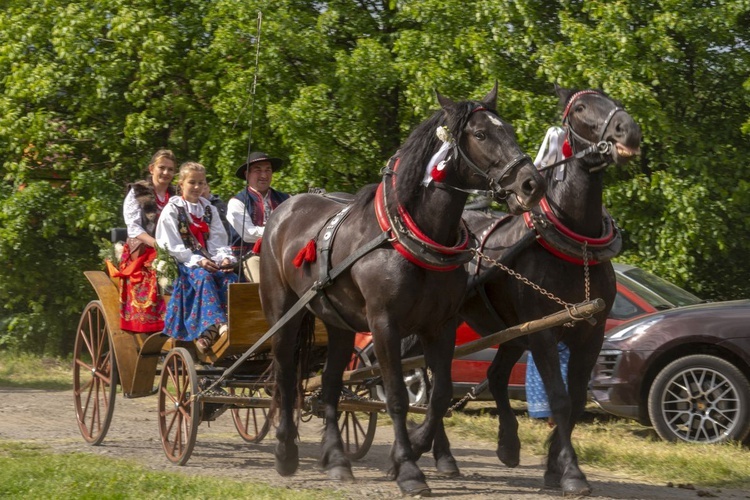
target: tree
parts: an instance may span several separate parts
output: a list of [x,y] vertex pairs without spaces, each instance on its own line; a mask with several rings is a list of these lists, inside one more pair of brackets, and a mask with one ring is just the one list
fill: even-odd
[[747,297],[748,285],[748,151],[741,147],[750,128],[749,7],[743,1],[669,3],[633,1],[597,2],[410,0],[232,0],[200,1],[4,0],[0,20],[0,254],[0,345],[56,352],[68,351],[79,312],[92,295],[81,271],[100,267],[97,243],[122,222],[120,214],[125,184],[140,177],[153,150],[169,146],[181,160],[199,160],[207,167],[213,191],[226,198],[243,187],[233,173],[250,149],[267,151],[289,162],[274,183],[291,192],[304,192],[311,186],[350,192],[379,179],[379,170],[413,127],[436,108],[434,90],[454,98],[480,97],[499,82],[498,112],[513,124],[520,143],[532,154],[559,115],[551,85],[600,88],[621,101],[644,129],[644,145],[640,161],[629,169],[608,171],[606,203],[627,236],[623,259],[656,272],[708,298]]

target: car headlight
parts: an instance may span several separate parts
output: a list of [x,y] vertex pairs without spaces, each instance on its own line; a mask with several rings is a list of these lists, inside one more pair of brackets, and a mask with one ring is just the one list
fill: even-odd
[[621,341],[646,332],[650,327],[661,320],[662,316],[657,316],[645,321],[636,321],[632,324],[628,324],[624,325],[610,335],[606,338],[611,341]]

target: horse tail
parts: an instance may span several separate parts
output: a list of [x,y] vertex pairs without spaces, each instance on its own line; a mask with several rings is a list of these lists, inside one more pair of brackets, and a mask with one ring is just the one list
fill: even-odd
[[[305,387],[303,385],[303,380],[309,379],[313,362],[312,356],[314,344],[315,324],[315,316],[306,310],[302,318],[295,342],[295,351],[294,363],[296,368],[297,380],[296,388],[297,394],[295,408],[299,411],[303,408]],[[279,391],[274,390],[272,399],[267,418],[276,425],[277,411],[280,405],[279,395]],[[266,372],[270,371],[272,365],[270,365]]]

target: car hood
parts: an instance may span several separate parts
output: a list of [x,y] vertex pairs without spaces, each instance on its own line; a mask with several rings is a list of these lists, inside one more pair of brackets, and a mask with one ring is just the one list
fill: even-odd
[[704,303],[660,311],[637,318],[612,329],[607,334],[602,349],[616,349],[624,347],[624,343],[631,349],[638,348],[638,344],[648,344],[647,338],[652,335],[644,335],[656,331],[671,337],[709,337],[721,339],[728,339],[748,336],[747,324],[750,320],[750,300],[727,301]]

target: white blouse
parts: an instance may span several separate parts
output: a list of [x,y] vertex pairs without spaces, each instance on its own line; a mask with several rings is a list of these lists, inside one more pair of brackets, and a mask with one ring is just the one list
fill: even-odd
[[123,215],[127,230],[127,237],[134,238],[141,234],[146,232],[142,225],[142,211],[141,207],[137,201],[133,189],[130,189],[125,198],[123,205]]
[[233,197],[228,201],[227,208],[227,220],[231,226],[237,233],[243,235],[243,240],[248,243],[254,243],[263,236],[264,227],[254,225],[250,215],[246,212],[245,207],[239,199]]
[[233,263],[237,262],[228,244],[228,238],[217,209],[211,205],[209,201],[201,197],[197,203],[189,203],[180,196],[172,196],[160,215],[157,225],[155,238],[158,245],[166,250],[179,262],[190,268],[198,266],[198,262],[205,257],[195,254],[185,245],[179,232],[178,217],[178,207],[184,207],[189,214],[197,218],[202,218],[207,209],[212,211],[212,215],[208,241],[206,243],[206,249],[214,262],[218,265],[225,259],[229,259]]

